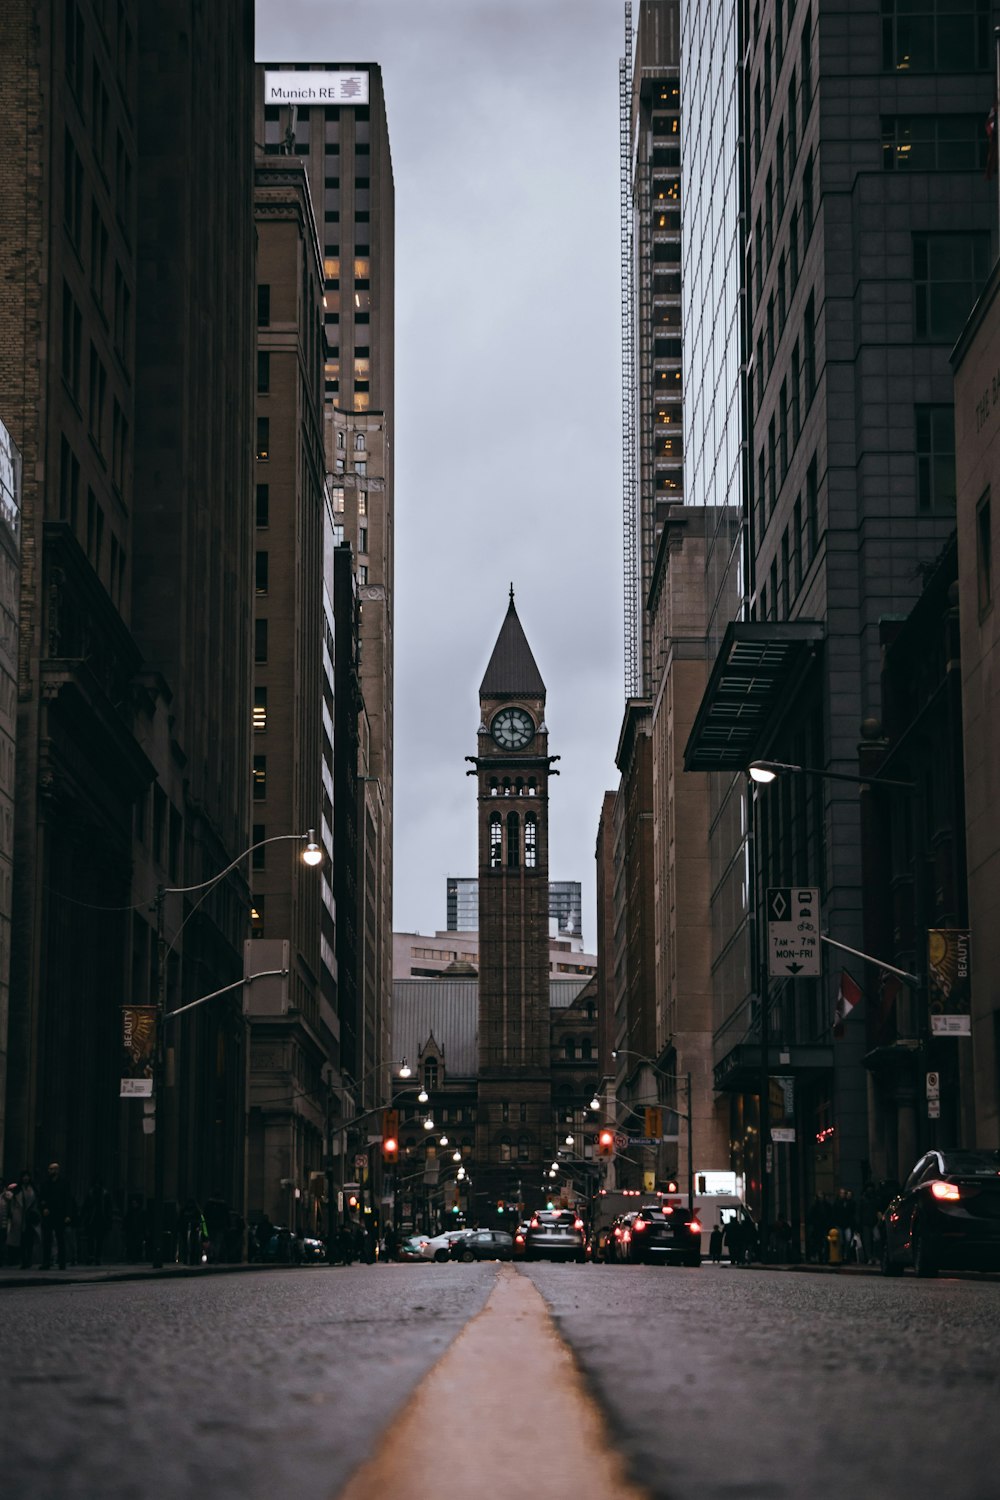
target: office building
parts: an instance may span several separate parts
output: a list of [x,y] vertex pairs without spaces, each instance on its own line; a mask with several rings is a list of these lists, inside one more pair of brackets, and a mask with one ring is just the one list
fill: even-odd
[[10,993],[10,967],[14,840],[17,711],[18,623],[20,599],[21,487],[21,457],[6,427],[0,418],[0,1160],[4,1160],[3,1122],[7,1071],[7,1039]]
[[334,542],[351,546],[357,585],[360,687],[364,706],[359,746],[358,912],[356,993],[347,1001],[357,1012],[344,1018],[353,1053],[342,1060],[355,1103],[371,1108],[387,1084],[386,1072],[391,984],[391,913],[393,829],[394,388],[394,188],[382,74],[376,63],[270,63],[259,66],[254,137],[267,157],[293,156],[306,170],[323,256],[325,345],[323,368],[325,463],[332,480]]
[[[568,941],[582,949],[583,942],[582,923],[582,888],[580,882],[549,882],[549,910],[550,932],[553,937]],[[478,930],[478,882],[477,878],[447,877],[446,895],[447,909],[446,925],[449,932],[474,932]]]

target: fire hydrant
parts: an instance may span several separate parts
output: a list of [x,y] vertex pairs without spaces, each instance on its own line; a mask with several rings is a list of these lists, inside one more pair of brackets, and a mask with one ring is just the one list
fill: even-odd
[[828,1248],[828,1263],[832,1265],[842,1264],[841,1236],[839,1228],[831,1227],[827,1234]]

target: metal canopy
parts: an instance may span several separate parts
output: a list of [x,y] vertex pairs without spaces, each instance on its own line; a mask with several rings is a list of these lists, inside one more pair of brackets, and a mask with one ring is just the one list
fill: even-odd
[[741,771],[766,748],[766,735],[812,658],[824,635],[822,623],[807,620],[781,623],[732,621],[728,626],[685,749],[685,771]]

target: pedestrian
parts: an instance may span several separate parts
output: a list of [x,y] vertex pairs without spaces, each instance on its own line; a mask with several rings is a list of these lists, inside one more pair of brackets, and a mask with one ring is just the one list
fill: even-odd
[[792,1233],[792,1226],[783,1214],[779,1214],[772,1226],[771,1239],[772,1251],[777,1262],[781,1264],[788,1264],[791,1259]]
[[833,1225],[839,1230],[842,1259],[845,1263],[855,1258],[853,1243],[858,1228],[857,1215],[857,1206],[853,1198],[853,1193],[849,1188],[840,1187],[834,1208]]
[[709,1250],[711,1261],[716,1264],[720,1264],[722,1255],[723,1243],[723,1234],[721,1226],[717,1222],[711,1230],[709,1240]]
[[40,1225],[40,1211],[31,1173],[23,1171],[12,1193],[9,1214],[7,1240],[8,1265],[20,1264],[21,1269],[29,1269],[32,1263],[35,1239]]
[[727,1224],[723,1232],[723,1239],[728,1250],[731,1265],[739,1266],[744,1264],[745,1244],[746,1242],[743,1223],[735,1215]]
[[207,1232],[209,1258],[216,1264],[224,1259],[224,1246],[225,1234],[229,1224],[229,1209],[219,1190],[215,1188],[204,1206],[204,1219]]
[[113,1208],[110,1194],[99,1177],[93,1180],[83,1202],[80,1213],[80,1225],[82,1231],[84,1260],[87,1265],[101,1266],[104,1244],[112,1224]]
[[52,1242],[55,1237],[59,1269],[65,1269],[67,1261],[67,1228],[71,1219],[72,1202],[68,1182],[62,1177],[59,1162],[50,1162],[47,1171],[47,1179],[40,1187],[38,1201],[41,1217],[42,1249],[42,1270],[50,1269],[52,1262]]
[[386,1259],[389,1261],[395,1261],[397,1257],[398,1245],[398,1236],[394,1225],[391,1223],[387,1225],[384,1236]]

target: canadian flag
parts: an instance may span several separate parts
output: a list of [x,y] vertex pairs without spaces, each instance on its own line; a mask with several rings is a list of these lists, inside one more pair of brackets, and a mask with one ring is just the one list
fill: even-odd
[[836,1003],[833,1030],[833,1036],[841,1040],[845,1034],[845,1021],[851,1012],[864,996],[861,988],[846,970],[842,970]]

